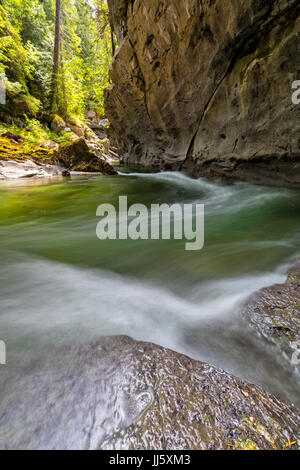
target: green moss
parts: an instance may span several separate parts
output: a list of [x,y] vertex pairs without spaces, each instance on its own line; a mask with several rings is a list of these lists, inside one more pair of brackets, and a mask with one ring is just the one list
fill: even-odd
[[51,121],[53,122],[57,122],[64,123],[64,121],[59,115],[55,114],[53,115],[51,115]]
[[103,160],[99,159],[89,148],[87,144],[83,138],[69,143],[64,143],[60,145],[59,150],[55,154],[58,163],[74,171],[79,171],[98,172],[113,175],[117,173],[108,163]]
[[30,142],[18,143],[14,143],[9,139],[4,137],[0,137],[0,160],[6,160],[4,161],[12,160],[20,162],[28,160],[32,160],[38,163],[52,163],[54,151],[50,150],[28,143]]

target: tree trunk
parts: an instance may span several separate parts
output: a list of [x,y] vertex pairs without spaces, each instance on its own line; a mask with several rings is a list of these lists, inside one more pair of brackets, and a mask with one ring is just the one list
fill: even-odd
[[50,105],[52,111],[55,104],[55,98],[57,93],[58,87],[58,78],[60,58],[61,34],[61,0],[56,0],[56,10],[55,33],[55,41],[54,45],[53,64],[52,81],[51,86],[50,101]]

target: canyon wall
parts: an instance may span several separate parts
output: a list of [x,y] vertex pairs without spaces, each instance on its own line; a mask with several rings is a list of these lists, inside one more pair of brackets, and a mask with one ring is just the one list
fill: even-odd
[[110,73],[112,83],[105,96],[106,112],[111,124],[111,133],[125,162],[130,165],[139,165],[157,169],[186,170],[196,175],[249,180],[266,183],[299,185],[300,181],[300,106],[292,102],[292,83],[300,78],[300,4],[297,0],[110,0],[112,20],[119,43],[119,47],[113,60]]

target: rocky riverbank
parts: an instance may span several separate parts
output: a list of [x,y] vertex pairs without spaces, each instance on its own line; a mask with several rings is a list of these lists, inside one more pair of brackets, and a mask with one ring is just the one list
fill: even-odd
[[113,159],[108,156],[109,144],[107,148],[96,138],[87,140],[83,137],[75,137],[70,142],[66,142],[59,145],[54,142],[42,142],[34,144],[17,134],[10,132],[6,132],[0,136],[0,179],[9,179],[37,177],[66,176],[70,176],[71,172],[96,172],[105,175],[113,175],[117,173],[112,166]]
[[300,259],[288,272],[286,283],[275,285],[264,289],[254,296],[243,310],[243,315],[261,336],[274,346],[274,350],[280,352],[285,363],[300,381]]
[[106,112],[111,124],[111,131],[123,158],[128,164],[161,169],[185,170],[195,175],[230,180],[245,180],[261,184],[300,187],[300,158],[299,135],[300,107],[292,102],[292,83],[300,78],[299,37],[300,6],[298,1],[283,0],[231,2],[186,0],[180,7],[177,0],[155,0],[145,2],[141,0],[110,0],[113,23],[120,45],[112,64],[111,75],[112,84],[106,94]]
[[[129,337],[106,337],[97,343],[83,346],[72,346],[45,352],[43,356],[19,359],[1,371],[0,406],[0,446],[5,449],[171,449],[270,449],[287,450],[300,448],[300,412],[293,405],[284,403],[259,387],[236,378],[222,370],[153,344],[137,342]],[[17,384],[14,377],[19,377]]]

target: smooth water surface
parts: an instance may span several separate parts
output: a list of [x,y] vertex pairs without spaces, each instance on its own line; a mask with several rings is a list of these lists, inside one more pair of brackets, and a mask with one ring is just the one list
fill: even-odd
[[[64,180],[0,182],[0,338],[6,342],[8,367],[10,359],[28,351],[38,355],[43,346],[56,348],[62,344],[78,342],[85,343],[104,335],[125,334],[139,340],[151,341],[216,365],[260,385],[287,400],[300,404],[298,386],[290,375],[279,363],[273,353],[239,317],[239,307],[252,293],[265,286],[285,281],[285,268],[300,251],[300,235],[299,231],[300,203],[299,192],[284,189],[260,187],[242,183],[231,185],[192,179],[178,173],[143,174],[135,173],[121,173],[116,177],[89,177]],[[127,195],[129,204],[178,203],[196,202],[205,204],[205,245],[202,251],[185,251],[185,240],[101,241],[96,238],[96,210],[99,204],[112,202],[117,208],[119,195]]]

